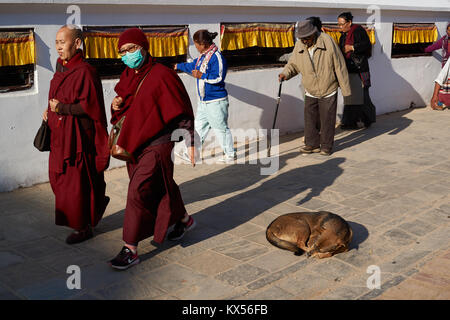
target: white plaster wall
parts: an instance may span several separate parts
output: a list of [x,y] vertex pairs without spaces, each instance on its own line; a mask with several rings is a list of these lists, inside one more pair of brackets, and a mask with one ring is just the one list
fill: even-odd
[[[48,153],[40,153],[31,144],[41,121],[41,115],[46,106],[49,86],[57,56],[54,46],[54,37],[59,27],[67,22],[66,4],[0,4],[0,27],[35,27],[37,60],[35,84],[30,90],[0,94],[0,146],[3,151],[0,155],[0,191],[7,191],[22,186],[48,181]],[[201,7],[150,5],[83,5],[81,7],[81,25],[148,25],[189,24],[191,38],[195,31],[205,28],[219,33],[220,22],[294,22],[313,15],[320,16],[323,22],[336,22],[337,15],[348,9],[285,7],[206,6]],[[431,97],[433,80],[440,69],[440,62],[434,57],[390,59],[392,22],[437,22],[441,37],[444,33],[449,12],[382,11],[381,29],[376,32],[377,40],[370,63],[373,80],[371,95],[379,114],[407,108],[412,101],[418,106],[425,106]],[[229,72],[227,76],[227,87],[230,98],[230,111],[229,124],[231,128],[271,128],[278,87],[277,76],[281,68],[265,69]],[[284,84],[277,124],[282,133],[301,131],[303,127],[303,96],[299,87],[301,77],[297,76]],[[195,112],[196,108],[195,80],[186,74],[179,74],[190,94]],[[115,94],[113,90],[116,80],[104,80],[103,86],[108,117],[109,105]],[[370,14],[363,10],[352,10],[356,23],[365,23]],[[189,55],[194,58],[198,55],[190,38]],[[123,165],[119,160],[112,160],[111,167]],[[342,98],[339,97],[338,115],[342,109]]]

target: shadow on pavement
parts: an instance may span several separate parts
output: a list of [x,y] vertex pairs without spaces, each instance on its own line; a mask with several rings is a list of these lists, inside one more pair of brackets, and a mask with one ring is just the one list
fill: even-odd
[[360,244],[362,243],[368,238],[369,234],[368,230],[362,225],[358,223],[350,221],[347,220],[347,221],[351,228],[353,232],[353,237],[351,242],[349,246],[349,251],[353,249],[358,249]]
[[[185,204],[192,203],[240,191],[253,185],[268,177],[269,176],[261,175],[261,165],[253,165],[246,163],[248,164],[235,164],[214,172],[207,175],[201,176],[187,182],[180,184],[180,188]],[[292,152],[284,156],[279,157],[279,170],[283,169],[286,165],[287,161],[298,156],[299,153]]]
[[[235,192],[245,189],[257,183],[261,180],[268,177],[260,174],[261,167],[259,165],[239,164],[235,164],[223,168],[207,175],[204,175],[179,185],[183,200],[186,205],[192,203],[209,199]],[[99,224],[96,228],[97,233],[106,233],[123,227],[124,209],[101,219]],[[288,160],[295,157],[299,154],[292,152],[287,155],[279,157],[279,169],[283,168]]]
[[[295,209],[295,203],[303,203],[319,194],[329,186],[344,172],[339,165],[345,162],[345,158],[340,157],[330,159],[321,163],[297,168],[281,174],[264,182],[256,188],[244,192],[197,212],[194,217],[199,224],[195,229],[178,242],[172,243],[168,241],[161,245],[154,244],[157,249],[143,255],[142,260],[148,259],[162,251],[178,244],[182,247],[187,247],[202,242],[238,227],[276,206],[289,200],[293,210],[284,212],[304,211],[304,208]],[[367,238],[368,232],[364,227],[358,224],[351,223],[354,233],[353,246],[356,247]],[[282,156],[281,163],[293,157],[292,153]],[[310,190],[307,194],[297,198],[300,193]],[[232,190],[233,186],[224,186],[224,187]],[[248,169],[242,166],[241,170],[244,171]],[[209,175],[201,178],[207,180]],[[269,218],[276,216],[272,214]]]
[[409,109],[391,115],[389,119],[377,117],[377,122],[367,129],[362,129],[356,130],[345,136],[344,137],[335,139],[334,148],[334,152],[336,152],[362,143],[369,140],[377,137],[384,134],[393,135],[397,134],[407,128],[412,122],[412,120],[404,117],[407,114],[413,110]]
[[123,209],[123,210],[102,218],[98,225],[95,229],[95,234],[101,234],[109,232],[123,227],[123,223],[124,219],[125,209]]

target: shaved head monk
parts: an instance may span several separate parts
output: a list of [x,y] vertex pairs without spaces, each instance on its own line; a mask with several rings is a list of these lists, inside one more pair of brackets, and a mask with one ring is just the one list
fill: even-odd
[[114,124],[125,117],[117,144],[133,155],[135,161],[126,163],[130,180],[128,190],[123,229],[124,246],[117,256],[109,262],[113,268],[123,270],[140,262],[137,252],[138,242],[153,235],[155,242],[160,243],[164,240],[169,226],[176,224],[173,230],[168,236],[169,240],[181,239],[185,232],[193,228],[195,224],[192,218],[186,211],[178,186],[173,178],[172,152],[174,144],[171,138],[173,130],[184,129],[191,141],[190,151],[193,156],[194,135],[193,112],[189,97],[183,84],[175,71],[155,62],[149,52],[149,43],[144,33],[139,28],[131,28],[121,33],[118,44],[118,50],[126,67],[115,89],[117,95],[112,102],[111,109],[112,115],[111,122]]
[[44,110],[43,119],[47,121],[51,131],[49,163],[49,178],[52,189],[55,195],[55,224],[70,227],[74,231],[65,239],[68,244],[78,243],[93,237],[92,228],[96,226],[102,217],[109,200],[105,195],[104,170],[109,166],[109,157],[107,125],[101,82],[94,68],[83,60],[83,53],[80,49],[82,42],[82,31],[75,26],[67,25],[59,29],[56,35],[55,45],[59,56],[56,66],[56,71],[50,84],[48,109]]

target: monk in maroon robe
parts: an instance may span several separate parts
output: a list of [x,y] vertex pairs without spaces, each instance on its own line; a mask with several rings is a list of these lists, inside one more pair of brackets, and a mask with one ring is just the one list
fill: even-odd
[[193,219],[187,213],[178,186],[173,178],[172,152],[174,145],[172,134],[175,129],[184,129],[191,142],[191,155],[194,151],[193,143],[194,131],[193,122],[194,116],[188,93],[175,71],[155,62],[148,52],[149,44],[141,29],[133,28],[121,33],[118,48],[123,61],[127,66],[115,88],[117,94],[112,103],[111,108],[113,124],[125,117],[117,144],[134,156],[135,162],[127,162],[128,175],[130,179],[124,220],[123,233],[124,246],[118,255],[110,261],[112,267],[122,270],[140,262],[137,253],[138,242],[153,235],[155,242],[160,243],[165,239],[168,227],[175,224],[175,229],[167,236],[171,240],[177,240],[195,226]]
[[77,243],[88,239],[93,236],[91,227],[95,227],[101,219],[109,200],[105,195],[104,170],[109,166],[109,157],[107,125],[101,82],[94,68],[83,60],[83,54],[80,48],[82,35],[81,30],[71,26],[64,26],[58,32],[56,38],[56,46],[59,56],[55,74],[50,84],[49,97],[49,105],[43,116],[44,120],[48,121],[51,132],[49,163],[49,178],[52,189],[55,195],[55,221],[57,225],[67,226],[75,230],[65,239],[68,244]]

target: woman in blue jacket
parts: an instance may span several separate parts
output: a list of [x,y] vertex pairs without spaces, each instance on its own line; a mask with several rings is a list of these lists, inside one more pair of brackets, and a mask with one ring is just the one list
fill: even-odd
[[[195,128],[200,137],[201,144],[203,144],[206,136],[210,129],[213,128],[224,152],[224,156],[220,160],[224,162],[233,161],[236,157],[235,151],[233,145],[233,139],[227,123],[228,117],[228,94],[225,88],[225,79],[227,71],[227,63],[218,49],[213,40],[218,34],[217,32],[211,33],[206,30],[198,30],[193,37],[194,45],[201,55],[191,63],[179,63],[175,65],[175,69],[188,73],[197,79],[197,85],[198,105],[195,118]],[[183,158],[188,157],[185,152]]]

